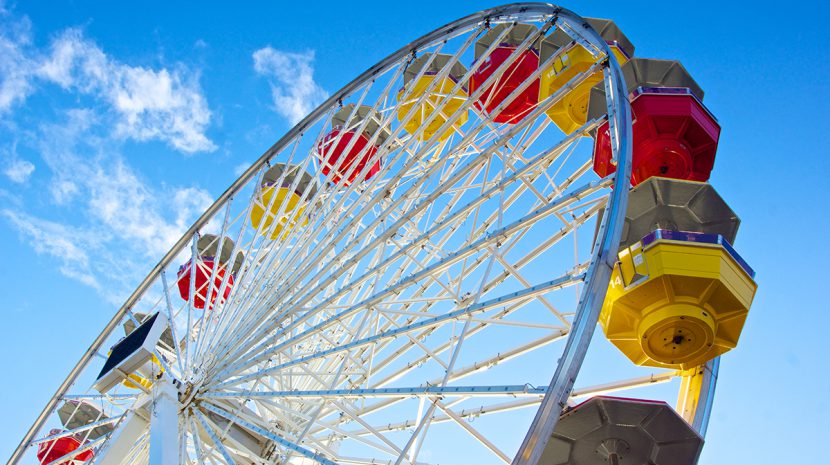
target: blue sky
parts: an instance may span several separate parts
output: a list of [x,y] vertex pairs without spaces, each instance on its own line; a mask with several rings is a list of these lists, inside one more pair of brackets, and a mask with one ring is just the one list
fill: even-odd
[[[498,2],[398,2],[264,4],[232,9],[213,1],[193,5],[147,2],[138,10],[110,2],[0,2],[0,275],[0,313],[5,324],[0,349],[6,356],[5,382],[0,387],[0,456],[8,456],[43,405],[115,309],[167,248],[234,178],[310,109],[372,64],[417,37],[455,19]],[[726,2],[697,2],[692,6],[654,6],[654,2],[582,2],[562,4],[582,15],[613,18],[637,47],[637,56],[680,59],[706,92],[705,101],[723,127],[712,183],[743,220],[736,247],[757,272],[759,290],[738,349],[725,356],[706,447],[701,463],[817,463],[830,409],[826,333],[830,325],[824,270],[830,256],[824,243],[828,227],[828,151],[823,139],[829,128],[821,110],[830,107],[825,3],[802,2],[788,5],[754,2],[751,8]]]

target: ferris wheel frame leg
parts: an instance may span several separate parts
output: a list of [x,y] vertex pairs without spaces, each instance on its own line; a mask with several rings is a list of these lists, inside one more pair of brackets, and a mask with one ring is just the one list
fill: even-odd
[[678,398],[678,411],[701,436],[705,438],[713,404],[720,363],[720,357],[716,357],[697,369],[697,372],[692,375],[683,377]]
[[178,412],[179,408],[178,391],[168,377],[162,376],[155,384],[153,388],[153,398],[151,410],[150,431],[149,465],[170,465],[179,464],[179,423]]

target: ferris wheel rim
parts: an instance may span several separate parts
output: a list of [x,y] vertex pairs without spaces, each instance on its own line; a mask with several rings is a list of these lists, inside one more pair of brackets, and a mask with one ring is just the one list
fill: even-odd
[[[608,201],[612,207],[605,218],[605,231],[599,234],[592,269],[601,269],[585,279],[584,293],[593,295],[592,307],[586,312],[581,304],[575,320],[582,321],[580,329],[570,331],[568,346],[586,346],[581,350],[583,355],[588,346],[579,342],[589,339],[596,325],[602,295],[615,260],[628,188],[631,152],[630,141],[631,118],[623,78],[613,53],[595,31],[579,16],[566,9],[544,3],[520,3],[481,11],[450,23],[419,38],[370,68],[334,94],[314,110],[271,147],[217,199],[171,248],[141,283],[117,312],[56,392],[13,454],[9,462],[15,464],[36,432],[41,428],[46,418],[76,379],[81,370],[99,349],[106,336],[116,329],[126,314],[157,277],[187,245],[195,233],[231,198],[277,153],[322,116],[330,108],[373,76],[383,71],[408,54],[441,37],[491,18],[519,14],[541,14],[556,15],[576,25],[587,26],[583,32],[589,36],[592,43],[606,52],[610,78],[605,81],[616,84],[607,94],[620,103],[620,111],[608,114],[621,129],[617,148],[619,173],[623,174],[613,188],[614,201]],[[572,374],[575,359],[571,358],[571,365],[563,376],[558,374],[563,364],[558,364],[551,386],[561,377],[566,378]],[[562,393],[571,389],[560,380],[555,389],[548,389],[545,399],[555,391]],[[545,428],[553,429],[549,422],[537,432],[532,426],[528,433],[543,437]],[[546,420],[555,419],[559,411],[554,408],[548,412]],[[562,399],[553,399],[547,402],[553,405]]]

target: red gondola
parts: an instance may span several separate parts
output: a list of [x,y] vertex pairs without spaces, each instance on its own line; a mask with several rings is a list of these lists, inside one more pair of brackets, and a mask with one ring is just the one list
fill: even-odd
[[[702,182],[708,180],[714,163],[721,126],[702,104],[703,92],[679,62],[636,58],[623,65],[623,69],[631,96],[633,143],[633,151],[631,185],[635,186],[653,176]],[[593,156],[595,172],[604,177],[617,170],[612,157],[608,122],[597,129]],[[592,91],[589,115],[594,118],[603,111],[599,107],[604,101],[604,91],[597,86]]]
[[[194,285],[195,295],[193,301],[193,306],[198,309],[211,309],[215,303],[225,277],[232,253],[234,249],[234,242],[226,236],[223,240],[220,257],[212,285],[209,283],[214,267],[216,256],[219,251],[219,241],[217,236],[210,234],[206,234],[197,240],[196,274],[194,278]],[[191,261],[189,260],[179,267],[177,284],[181,298],[185,300],[190,300],[191,267]],[[233,287],[235,276],[244,262],[244,255],[240,252],[236,253],[220,302],[224,302],[229,296]]]
[[[631,183],[633,187],[653,176],[703,182],[708,180],[713,166],[721,127],[692,94],[660,94],[644,92],[632,99],[631,106],[634,119],[633,130],[633,153]],[[614,172],[616,167],[611,161],[611,148],[607,122],[598,129],[594,153],[594,170],[602,177]]]
[[[482,93],[475,103],[476,107],[490,114],[510,96],[527,79],[539,68],[539,53],[538,40],[529,49],[523,50],[495,81]],[[483,57],[484,61],[470,78],[470,95],[474,94],[483,84],[516,50],[528,37],[537,32],[536,26],[525,24],[516,24],[504,37],[496,48],[488,56]],[[538,102],[540,82],[538,77],[492,118],[494,122],[515,124],[530,112]],[[493,28],[476,43],[475,54],[477,60],[481,59],[483,54],[509,25],[499,24]]]
[[376,111],[367,106],[361,106],[354,110],[354,104],[349,104],[340,109],[332,118],[332,129],[317,146],[317,156],[322,164],[321,168],[322,174],[338,185],[342,180],[343,186],[347,186],[359,178],[367,181],[381,170],[381,159],[375,156],[379,147],[389,135],[389,131],[379,126],[380,118]]
[[[210,294],[206,300],[208,285],[214,264],[214,260],[197,258],[196,263],[196,267],[197,271],[194,283],[195,294],[193,306],[198,309],[204,309],[208,300],[210,302],[208,309],[210,310],[214,304],[226,272],[225,267],[220,265],[216,272],[213,284],[210,290]],[[190,297],[191,265],[191,261],[180,266],[178,273],[178,286],[181,298],[188,301]],[[234,277],[232,275],[228,277],[228,282],[222,294],[222,301],[227,299],[234,283]]]
[[[81,446],[81,442],[72,435],[63,437],[44,442],[38,445],[37,456],[42,465],[48,464],[76,450]],[[76,455],[70,460],[60,462],[56,465],[72,465],[75,463],[85,462],[93,458],[94,454],[93,450],[86,450]],[[63,431],[59,429],[51,429],[50,436],[58,434]]]

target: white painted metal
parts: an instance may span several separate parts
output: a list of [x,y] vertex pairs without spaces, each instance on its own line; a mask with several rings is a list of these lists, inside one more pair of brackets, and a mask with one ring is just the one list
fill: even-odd
[[165,465],[177,463],[179,459],[179,410],[178,391],[168,377],[164,376],[153,385],[153,396],[151,406],[149,465]]

